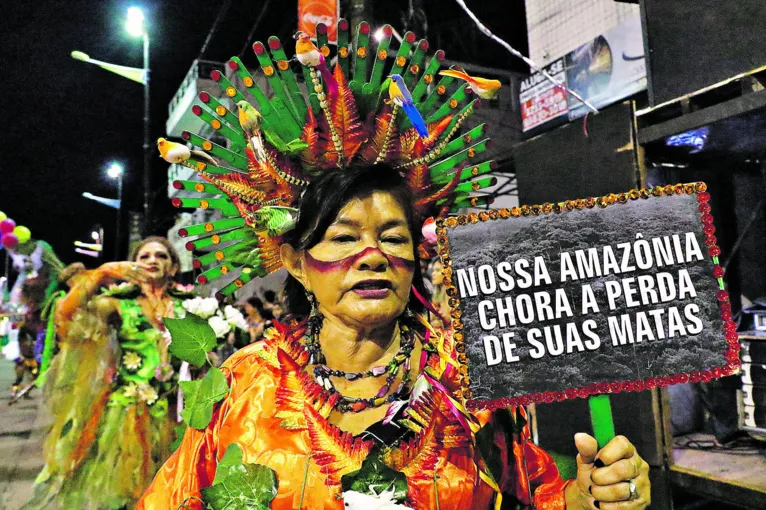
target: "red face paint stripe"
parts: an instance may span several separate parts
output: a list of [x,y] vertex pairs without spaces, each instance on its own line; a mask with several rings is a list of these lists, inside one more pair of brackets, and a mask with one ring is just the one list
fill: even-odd
[[370,247],[365,249],[357,254],[346,257],[336,261],[321,261],[316,259],[307,251],[305,252],[307,264],[319,272],[325,272],[339,270],[348,270],[361,258],[373,252],[377,252],[383,255],[387,260],[390,266],[399,269],[415,270],[415,261],[406,259],[392,255],[386,254],[379,249]]
[[335,261],[321,261],[316,259],[307,251],[305,252],[307,265],[311,267],[313,270],[324,273],[339,270],[347,270],[351,267],[356,256],[354,255]]

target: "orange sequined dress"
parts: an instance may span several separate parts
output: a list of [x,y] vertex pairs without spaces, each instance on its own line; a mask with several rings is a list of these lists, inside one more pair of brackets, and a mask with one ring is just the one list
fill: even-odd
[[[305,328],[278,326],[270,331],[266,340],[237,351],[222,368],[232,391],[215,409],[212,420],[205,430],[188,430],[181,445],[161,469],[139,504],[138,509],[177,509],[184,501],[187,508],[203,508],[197,500],[189,498],[213,483],[217,464],[230,444],[236,443],[243,452],[243,462],[265,465],[277,472],[278,492],[271,504],[271,509],[344,509],[340,477],[358,470],[376,442],[342,431],[327,420],[335,401],[333,396],[321,388],[305,371],[309,358],[302,344]],[[537,509],[565,509],[565,484],[550,456],[530,441],[522,410],[468,413],[450,393],[455,386],[449,367],[450,337],[432,330],[424,336],[423,375],[415,382],[410,401],[401,411],[408,428],[405,436],[382,447],[382,462],[407,476],[407,507],[418,509],[470,509],[519,508],[530,506],[530,496]]]

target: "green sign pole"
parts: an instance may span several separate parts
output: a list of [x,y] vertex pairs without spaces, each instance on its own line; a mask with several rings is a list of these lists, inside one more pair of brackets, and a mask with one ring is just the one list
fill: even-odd
[[594,436],[597,441],[599,449],[603,448],[611,439],[615,437],[615,432],[609,395],[596,395],[588,398],[592,427]]

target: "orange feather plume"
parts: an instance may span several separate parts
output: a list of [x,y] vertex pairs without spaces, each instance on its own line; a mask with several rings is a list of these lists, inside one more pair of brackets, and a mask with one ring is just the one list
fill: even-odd
[[248,146],[245,151],[248,161],[248,169],[251,187],[257,188],[263,192],[264,196],[268,196],[272,194],[276,188],[277,185],[275,180],[271,178],[270,174],[257,160],[252,150]]
[[404,132],[400,137],[401,152],[400,156],[403,164],[407,162],[424,156],[427,152],[439,139],[453,118],[451,114],[437,121],[427,124],[429,135],[426,139],[421,139],[414,127]]
[[447,198],[452,194],[460,182],[461,174],[464,166],[460,166],[456,171],[451,181],[437,191],[422,198],[418,199],[415,203],[415,207],[421,214],[425,214],[429,208],[440,200]]
[[[265,335],[269,341],[263,343],[264,348],[257,351],[258,356],[272,369],[281,370],[286,357],[291,361],[301,367],[305,366],[308,361],[309,355],[297,341],[284,334],[272,334],[268,329]],[[283,351],[281,358],[280,351]]]
[[282,267],[280,251],[280,245],[282,244],[283,240],[281,236],[270,236],[263,234],[258,235],[258,247],[263,265],[267,271],[272,272]]
[[[330,109],[333,126],[340,137],[342,142],[344,163],[347,164],[352,160],[367,137],[367,133],[359,119],[359,115],[353,95],[340,66],[336,65],[334,72],[334,77],[338,83],[338,94],[330,97]],[[332,139],[328,139],[327,149],[328,157],[328,163],[337,164],[337,155]]]
[[304,405],[311,405],[322,417],[327,418],[341,395],[337,394],[330,396],[304,372],[302,366],[298,365],[284,350],[278,349],[277,354],[281,367],[280,383],[277,389],[275,401],[277,409],[275,416],[282,420],[281,425],[284,429],[295,430],[305,430],[307,426],[304,411]]
[[407,184],[415,197],[420,196],[423,192],[423,190],[427,190],[431,184],[431,175],[427,164],[421,164],[410,168],[406,176]]
[[428,125],[429,132],[429,136],[425,139],[418,137],[416,144],[415,152],[423,151],[419,154],[418,157],[425,155],[425,152],[433,147],[440,138],[453,119],[454,115],[448,115],[440,120]]
[[341,477],[346,474],[360,469],[364,460],[373,446],[373,441],[365,441],[360,438],[356,438],[350,433],[342,431],[325,420],[313,406],[307,405],[303,408],[308,428],[312,451],[317,453],[312,457],[321,468],[321,473],[327,475],[326,484],[331,486],[340,484]]
[[301,152],[301,158],[304,164],[307,169],[316,169],[320,167],[320,162],[322,151],[319,138],[318,123],[313,111],[309,108],[307,112],[307,116],[302,131],[301,140],[305,142],[308,146]]
[[244,204],[256,206],[261,204],[266,197],[265,193],[259,189],[251,186],[246,176],[232,172],[224,174],[212,174],[204,172],[200,172],[200,176],[204,179],[217,187],[233,200],[238,201]]
[[401,444],[400,448],[391,448],[384,451],[382,458],[383,462],[395,470],[404,473],[408,478],[419,479],[432,479],[437,462],[440,446],[437,435],[437,431],[444,420],[440,413],[434,412],[426,429],[416,435],[412,439]]
[[367,141],[359,153],[359,159],[363,162],[369,164],[374,164],[383,148],[390,125],[391,130],[386,153],[386,159],[390,161],[395,161],[399,159],[399,142],[398,131],[395,123],[391,126],[392,113],[390,107],[386,107],[383,113],[378,114],[375,118],[375,127],[373,135]]

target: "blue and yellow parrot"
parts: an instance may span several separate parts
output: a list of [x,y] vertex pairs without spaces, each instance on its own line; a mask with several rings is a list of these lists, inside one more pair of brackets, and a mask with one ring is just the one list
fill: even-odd
[[421,138],[428,138],[428,130],[424,119],[414,104],[411,94],[407,88],[401,75],[395,74],[390,76],[389,92],[390,100],[403,109]]

